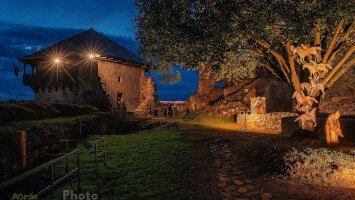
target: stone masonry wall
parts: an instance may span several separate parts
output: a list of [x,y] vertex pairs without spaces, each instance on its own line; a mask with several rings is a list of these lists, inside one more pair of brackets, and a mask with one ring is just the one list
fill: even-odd
[[266,97],[266,110],[272,112],[283,112],[292,111],[292,94],[287,84],[272,77],[268,78],[263,76],[262,78],[246,79],[234,84],[230,84],[223,88],[216,88],[216,86],[211,87],[210,81],[199,83],[199,91],[203,91],[206,93],[198,93],[189,98],[187,103],[192,110],[204,110],[207,114],[216,115],[225,115],[232,116],[237,114],[246,109],[250,111],[250,99],[257,96]]
[[69,88],[64,88],[64,89],[60,87],[58,89],[54,89],[50,90],[46,87],[44,90],[40,89],[35,93],[35,100],[40,101],[48,102],[67,103],[75,103],[78,99],[78,91],[74,91]]
[[215,85],[216,81],[213,77],[213,74],[211,74],[208,78],[206,74],[200,67],[199,72],[198,89],[198,93],[201,94],[207,94],[205,95],[212,93],[210,92],[214,93],[218,92],[215,90],[219,90],[219,92],[223,91],[219,88],[216,88]]
[[247,113],[239,114],[237,117],[237,124],[240,130],[246,129],[248,131],[258,131],[273,134],[277,134],[282,133],[282,118],[292,117],[293,116],[297,116],[297,113],[283,112],[277,112],[273,113],[268,113],[264,114],[250,113],[252,114]]
[[141,91],[140,98],[140,104],[136,110],[137,115],[148,115],[156,108],[158,103],[157,90],[155,82],[155,80],[151,77],[146,78],[144,72],[142,72],[141,76],[140,91]]
[[95,105],[100,108],[104,109],[108,108],[107,107],[106,101],[107,102],[105,94],[101,85],[99,76],[98,75],[98,66],[96,62],[89,62],[91,63],[86,63],[80,66],[80,68],[78,65],[79,71],[78,75],[79,95],[79,103],[84,104],[88,104]]
[[[134,112],[140,103],[140,80],[142,69],[137,67],[134,67],[118,63],[103,61],[98,61],[98,74],[101,80],[102,86],[104,91],[108,93],[112,99],[117,100],[117,93],[122,93],[122,101],[126,106],[128,111]],[[118,80],[120,76],[121,81]]]

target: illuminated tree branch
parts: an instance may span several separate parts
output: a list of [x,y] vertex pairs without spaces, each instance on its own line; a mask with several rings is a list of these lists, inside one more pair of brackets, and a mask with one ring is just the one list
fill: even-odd
[[338,24],[335,30],[334,35],[330,41],[330,43],[324,56],[323,57],[323,61],[322,61],[323,63],[327,63],[327,61],[337,41],[337,39],[342,29],[343,24],[344,26],[345,20],[346,19],[342,19]]

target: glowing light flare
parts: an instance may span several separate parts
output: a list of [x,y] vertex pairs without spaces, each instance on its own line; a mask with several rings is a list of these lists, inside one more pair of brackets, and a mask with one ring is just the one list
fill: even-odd
[[69,72],[67,70],[69,61],[69,56],[70,56],[69,52],[64,50],[64,49],[56,47],[57,48],[52,48],[49,50],[45,52],[46,59],[45,60],[43,64],[45,66],[43,66],[46,71],[44,72],[43,77],[45,76],[49,77],[50,82],[57,82],[61,80],[65,77],[69,77],[72,80],[74,80],[71,76]]
[[88,56],[90,59],[99,58],[100,56],[100,54],[94,53],[89,53]]
[[58,64],[62,61],[58,58],[55,58],[54,61],[54,63]]
[[91,43],[87,43],[81,47],[83,49],[79,50],[82,52],[80,54],[83,59],[78,62],[81,64],[83,65],[81,66],[92,66],[92,63],[96,61],[97,61],[97,59],[101,57],[102,47],[101,49],[102,44],[95,43],[95,44]]

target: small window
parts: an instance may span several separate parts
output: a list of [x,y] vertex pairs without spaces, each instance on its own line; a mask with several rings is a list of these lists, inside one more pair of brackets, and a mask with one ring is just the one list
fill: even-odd
[[122,82],[122,77],[120,76],[118,76],[118,82]]

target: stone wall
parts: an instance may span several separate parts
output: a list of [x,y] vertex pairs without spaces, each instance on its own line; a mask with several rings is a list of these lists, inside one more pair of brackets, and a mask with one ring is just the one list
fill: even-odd
[[209,77],[206,75],[205,71],[200,68],[199,67],[199,71],[198,88],[198,94],[205,94],[218,93],[222,92],[222,89],[215,86],[216,82],[216,81],[212,72]]
[[[208,80],[202,79],[203,83],[199,83],[199,92],[188,99],[188,104],[191,110],[203,110],[209,114],[216,115],[214,114],[230,115],[237,114],[245,109],[250,110],[250,102],[251,98],[258,96],[266,97],[266,110],[272,112],[292,111],[293,103],[291,91],[287,84],[273,77],[264,77],[260,78],[250,79],[243,80],[237,83],[228,85],[224,88],[218,88],[214,85],[211,84],[212,80]],[[212,81],[216,83],[216,80]]]
[[155,81],[152,77],[145,77],[144,73],[142,71],[141,77],[140,92],[141,90],[140,97],[140,104],[136,110],[137,115],[148,115],[152,113],[152,112],[156,107],[158,103],[157,91]]
[[285,112],[276,112],[272,113],[261,114],[253,113],[248,113],[238,114],[237,117],[237,124],[239,129],[242,130],[252,131],[263,132],[273,134],[278,134],[283,132],[282,125],[282,118],[285,118],[298,115],[297,113]]
[[105,61],[100,61],[99,59],[98,64],[98,74],[101,80],[103,90],[107,92],[111,98],[115,101],[117,101],[117,94],[119,93],[123,94],[121,100],[126,106],[128,111],[133,112],[136,110],[140,103],[140,97],[141,99],[140,90],[140,84],[142,71],[142,68],[134,67],[118,63]]
[[47,86],[44,90],[40,89],[35,93],[35,100],[40,101],[48,102],[67,103],[74,103],[78,101],[79,95],[78,91],[76,90],[75,92],[74,90],[67,87],[65,88],[60,87],[57,89],[55,89],[49,90]]
[[[97,64],[94,62],[91,63],[86,63],[79,66],[71,66],[66,69],[68,74],[65,73],[65,77],[63,77],[63,72],[57,75],[57,76],[61,77],[56,81],[52,80],[54,75],[49,72],[47,76],[43,76],[43,81],[41,78],[41,84],[38,89],[35,89],[35,100],[46,102],[66,103],[77,104],[89,104],[94,105],[101,108],[105,100],[105,96],[101,87],[99,78],[97,75]],[[45,73],[42,68],[38,69],[41,71],[40,75]]]
[[[47,86],[43,89],[39,89],[36,93],[36,100],[47,102],[68,103],[89,104],[94,105],[100,108],[114,111],[119,110],[123,103],[129,112],[135,112],[137,108],[141,105],[140,111],[146,110],[157,102],[157,93],[155,83],[153,78],[148,78],[144,76],[144,69],[120,63],[107,61],[98,60],[97,62],[87,63],[77,68],[77,70],[72,76],[78,81],[69,88],[68,86],[60,86],[56,88]],[[119,99],[118,94],[122,95]]]
[[101,108],[106,108],[105,101],[106,101],[106,97],[102,87],[101,86],[100,79],[98,76],[98,66],[96,62],[88,62],[90,63],[85,63],[81,66],[77,66],[79,70],[79,72],[77,76],[79,88],[79,103],[84,104],[90,104],[95,105]]

